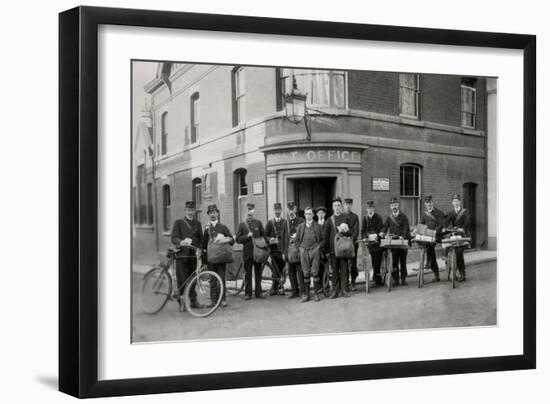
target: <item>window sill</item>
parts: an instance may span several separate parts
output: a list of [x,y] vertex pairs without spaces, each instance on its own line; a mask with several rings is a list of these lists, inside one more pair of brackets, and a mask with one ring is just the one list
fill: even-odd
[[171,228],[170,230],[166,230],[162,232],[162,235],[165,237],[171,237]]
[[151,232],[154,230],[154,226],[153,225],[139,224],[134,224],[135,229],[141,231],[147,231]]
[[426,125],[424,121],[418,119],[418,117],[400,114],[400,123],[409,125],[414,126],[422,127],[426,127]]

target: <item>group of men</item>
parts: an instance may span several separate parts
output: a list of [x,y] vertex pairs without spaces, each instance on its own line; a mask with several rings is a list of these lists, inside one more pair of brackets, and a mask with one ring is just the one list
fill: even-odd
[[[184,219],[176,220],[172,228],[172,242],[183,249],[183,258],[176,260],[176,272],[178,287],[182,286],[195,269],[198,257],[207,249],[209,240],[221,235],[232,245],[236,242],[243,245],[242,256],[245,273],[245,300],[251,300],[253,293],[256,298],[264,299],[261,283],[263,263],[256,261],[254,256],[255,240],[264,239],[269,248],[272,259],[281,271],[287,264],[291,288],[289,298],[301,298],[302,303],[310,300],[312,290],[314,301],[320,301],[319,293],[324,272],[330,269],[331,283],[331,299],[350,296],[349,290],[356,290],[358,240],[387,237],[412,240],[408,217],[400,209],[398,198],[390,199],[390,211],[385,221],[376,211],[374,201],[366,201],[367,213],[360,224],[359,216],[352,211],[353,203],[351,198],[341,199],[337,197],[332,200],[332,214],[328,219],[326,207],[305,207],[304,218],[298,216],[296,203],[292,202],[287,203],[287,218],[283,217],[282,203],[276,202],[273,207],[273,217],[264,225],[255,216],[255,205],[248,202],[246,217],[239,225],[234,238],[226,225],[219,223],[219,211],[216,205],[209,205],[207,211],[210,221],[204,229],[195,216],[195,202],[186,202]],[[424,197],[425,208],[419,223],[436,232],[436,240],[440,242],[444,228],[453,228],[468,236],[470,225],[470,216],[468,210],[463,208],[460,195],[456,194],[451,197],[452,209],[446,214],[435,207],[431,196]],[[395,284],[407,285],[407,249],[392,249],[392,276]],[[383,252],[379,244],[375,243],[368,246],[372,264],[374,285],[382,285],[380,270]],[[353,244],[353,258],[338,255],[337,243],[339,238],[348,238]],[[427,248],[427,261],[434,274],[434,282],[439,281],[439,270],[433,245]],[[465,281],[464,248],[458,248],[457,253],[457,264],[460,281]],[[207,255],[203,254],[203,261],[225,281],[226,263],[208,264]],[[284,293],[275,279],[268,294],[272,295]],[[195,254],[189,251],[189,246],[200,247]],[[226,306],[225,287],[221,306]]]

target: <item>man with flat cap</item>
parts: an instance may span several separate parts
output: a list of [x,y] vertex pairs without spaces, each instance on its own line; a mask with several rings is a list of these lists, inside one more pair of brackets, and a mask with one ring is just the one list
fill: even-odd
[[355,242],[358,240],[359,233],[360,221],[359,216],[352,211],[353,203],[353,198],[345,198],[343,206],[344,206],[344,213],[347,214],[349,220],[351,225],[351,231],[352,239],[354,244],[355,254],[354,258],[350,260],[350,269],[351,285],[350,290],[355,291],[356,289],[356,279],[358,276],[357,257],[358,247],[358,243]]
[[[375,203],[370,199],[366,204],[367,210],[367,215],[363,217],[362,223],[361,234],[361,239],[369,239],[369,236],[375,235],[377,238],[383,227],[383,221],[380,215],[375,212]],[[383,252],[378,243],[374,244],[368,246],[369,253],[371,257],[371,262],[373,270],[373,280],[375,285],[378,286],[382,285],[382,280],[380,272]],[[365,272],[367,277],[367,272]]]
[[[187,247],[192,246],[199,248],[202,246],[202,228],[201,224],[195,217],[196,209],[194,201],[187,201],[185,204],[184,218],[176,220],[172,226],[171,237],[172,244],[182,248],[181,253],[181,258],[176,258],[176,275],[179,294],[183,294],[183,286],[187,279],[194,273],[197,264],[197,260],[196,256],[200,256],[201,252],[198,250],[193,250]],[[196,304],[196,295],[192,289],[191,294],[191,304]]]
[[[458,232],[461,232],[466,237],[470,237],[470,214],[468,210],[463,208],[461,198],[459,194],[454,194],[451,201],[453,209],[447,213],[447,227],[456,228]],[[466,279],[464,257],[464,251],[467,247],[458,247],[456,250],[457,267],[459,271],[459,281],[463,283]]]
[[[435,230],[436,241],[439,242],[441,238],[441,232],[446,220],[446,216],[444,212],[434,207],[433,199],[431,195],[424,197],[425,208],[418,224],[425,224],[429,230]],[[425,264],[430,267],[434,275],[434,282],[440,282],[439,269],[437,262],[434,245],[429,245],[426,248],[427,263]]]
[[[283,239],[287,238],[287,230],[286,221],[282,216],[282,203],[276,202],[273,207],[274,217],[268,221],[265,228],[266,236],[269,240],[269,245],[272,256],[279,270],[282,272],[285,265],[285,256],[282,248],[283,244]],[[280,286],[277,280],[274,280],[269,293],[271,295],[275,295],[279,293]],[[282,290],[280,294],[285,294]]]
[[267,244],[268,242],[262,222],[254,218],[255,206],[253,203],[247,203],[247,214],[245,220],[239,224],[236,235],[236,242],[243,244],[243,261],[245,273],[245,300],[250,300],[252,296],[252,269],[254,269],[254,294],[256,298],[263,298],[261,282],[262,264],[254,261],[253,246],[253,238],[265,237]]
[[335,249],[335,239],[337,235],[344,237],[352,237],[352,226],[348,216],[343,212],[342,201],[338,196],[332,202],[333,215],[327,220],[327,224],[325,228],[325,242],[330,256],[330,260],[333,272],[332,275],[332,292],[330,296],[331,299],[337,298],[340,294],[343,297],[350,297],[349,293],[346,289],[348,278],[348,266],[349,258],[337,257]]
[[289,276],[291,287],[291,293],[289,298],[295,298],[304,293],[304,284],[303,275],[301,270],[299,258],[297,262],[290,262],[294,258],[289,256],[289,248],[292,244],[294,248],[295,246],[296,233],[298,225],[304,222],[303,218],[297,216],[297,208],[295,203],[291,201],[287,203],[288,213],[288,217],[285,224],[286,226],[286,232],[283,239],[283,252],[288,262]]
[[[219,211],[216,205],[214,204],[208,206],[207,211],[210,221],[204,230],[202,247],[205,252],[210,247],[208,242],[217,243],[221,243],[228,244],[232,246],[234,242],[233,236],[226,225],[220,223],[219,218]],[[225,284],[226,266],[226,262],[220,263],[214,263],[208,262],[208,254],[203,254],[204,262],[207,263],[210,269],[220,275],[223,283],[223,295],[221,303],[222,307],[226,307],[226,289]],[[220,291],[216,289],[215,293],[219,295]]]
[[[394,197],[390,201],[390,213],[385,222],[380,235],[382,238],[386,232],[402,239],[410,240],[410,231],[408,217],[400,211],[399,202],[398,198]],[[404,286],[408,284],[406,280],[407,274],[407,248],[394,248],[392,251],[392,260],[393,268],[392,275],[395,285],[399,284],[399,278],[401,278],[400,284]]]

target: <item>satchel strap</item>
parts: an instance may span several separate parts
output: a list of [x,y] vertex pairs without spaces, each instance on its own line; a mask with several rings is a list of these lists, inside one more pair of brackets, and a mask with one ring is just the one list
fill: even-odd
[[428,216],[435,220],[438,220],[436,217],[429,212],[427,211],[423,212]]
[[390,217],[390,221],[391,219],[395,224],[399,226],[399,224],[393,215],[394,214],[390,214],[389,219]]
[[457,220],[464,214],[465,210],[463,207],[457,215],[455,220]]

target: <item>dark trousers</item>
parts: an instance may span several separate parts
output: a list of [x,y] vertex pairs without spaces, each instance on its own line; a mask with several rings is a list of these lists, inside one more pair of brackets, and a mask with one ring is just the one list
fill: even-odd
[[[184,286],[189,277],[193,275],[196,269],[197,261],[196,257],[188,257],[176,259],[176,277],[178,290],[181,295],[184,291]],[[192,302],[196,301],[196,293],[195,289],[190,289],[190,298]]]
[[[226,286],[225,282],[226,270],[226,264],[224,263],[219,263],[217,264],[211,264],[209,265],[211,270],[216,273],[220,276],[222,280],[223,290],[223,295],[222,300],[225,301],[226,299]],[[217,300],[218,297],[220,293],[222,293],[217,286],[211,291],[213,294],[212,299]]]
[[358,250],[359,244],[354,242],[354,246],[355,256],[351,259],[350,260],[350,266],[349,264],[350,270],[350,275],[352,283],[355,283],[355,281],[358,276],[358,268],[357,264]]
[[[285,262],[283,259],[282,254],[280,251],[276,250],[272,250],[271,253],[272,258],[281,274],[282,275],[285,266]],[[272,289],[276,291],[279,287],[279,283],[278,281],[274,279],[272,285]]]
[[377,284],[382,284],[382,280],[380,272],[381,267],[381,263],[383,254],[383,250],[379,249],[374,249],[376,250],[369,251],[371,257],[371,261],[373,269],[373,281]]
[[464,255],[465,247],[457,247],[456,250],[456,254],[457,268],[460,273],[464,276],[465,276],[465,268]]
[[291,285],[291,292],[294,296],[304,292],[304,280],[302,271],[299,263],[289,263],[289,277]]
[[332,269],[333,270],[332,277],[332,282],[333,292],[341,292],[346,288],[348,279],[348,264],[349,258],[337,258],[332,252],[330,256]]
[[257,297],[262,295],[262,288],[261,284],[262,274],[262,264],[254,262],[252,258],[244,261],[245,279],[245,295],[252,296],[252,268],[254,268],[254,276],[255,292],[255,296]]
[[439,275],[439,269],[436,257],[435,248],[435,246],[427,246],[426,249],[426,262],[425,266],[429,266],[435,275]]
[[392,276],[395,282],[398,282],[400,276],[402,281],[406,279],[407,275],[407,268],[406,264],[407,258],[407,249],[398,249],[396,248],[392,250],[392,265],[393,267]]

